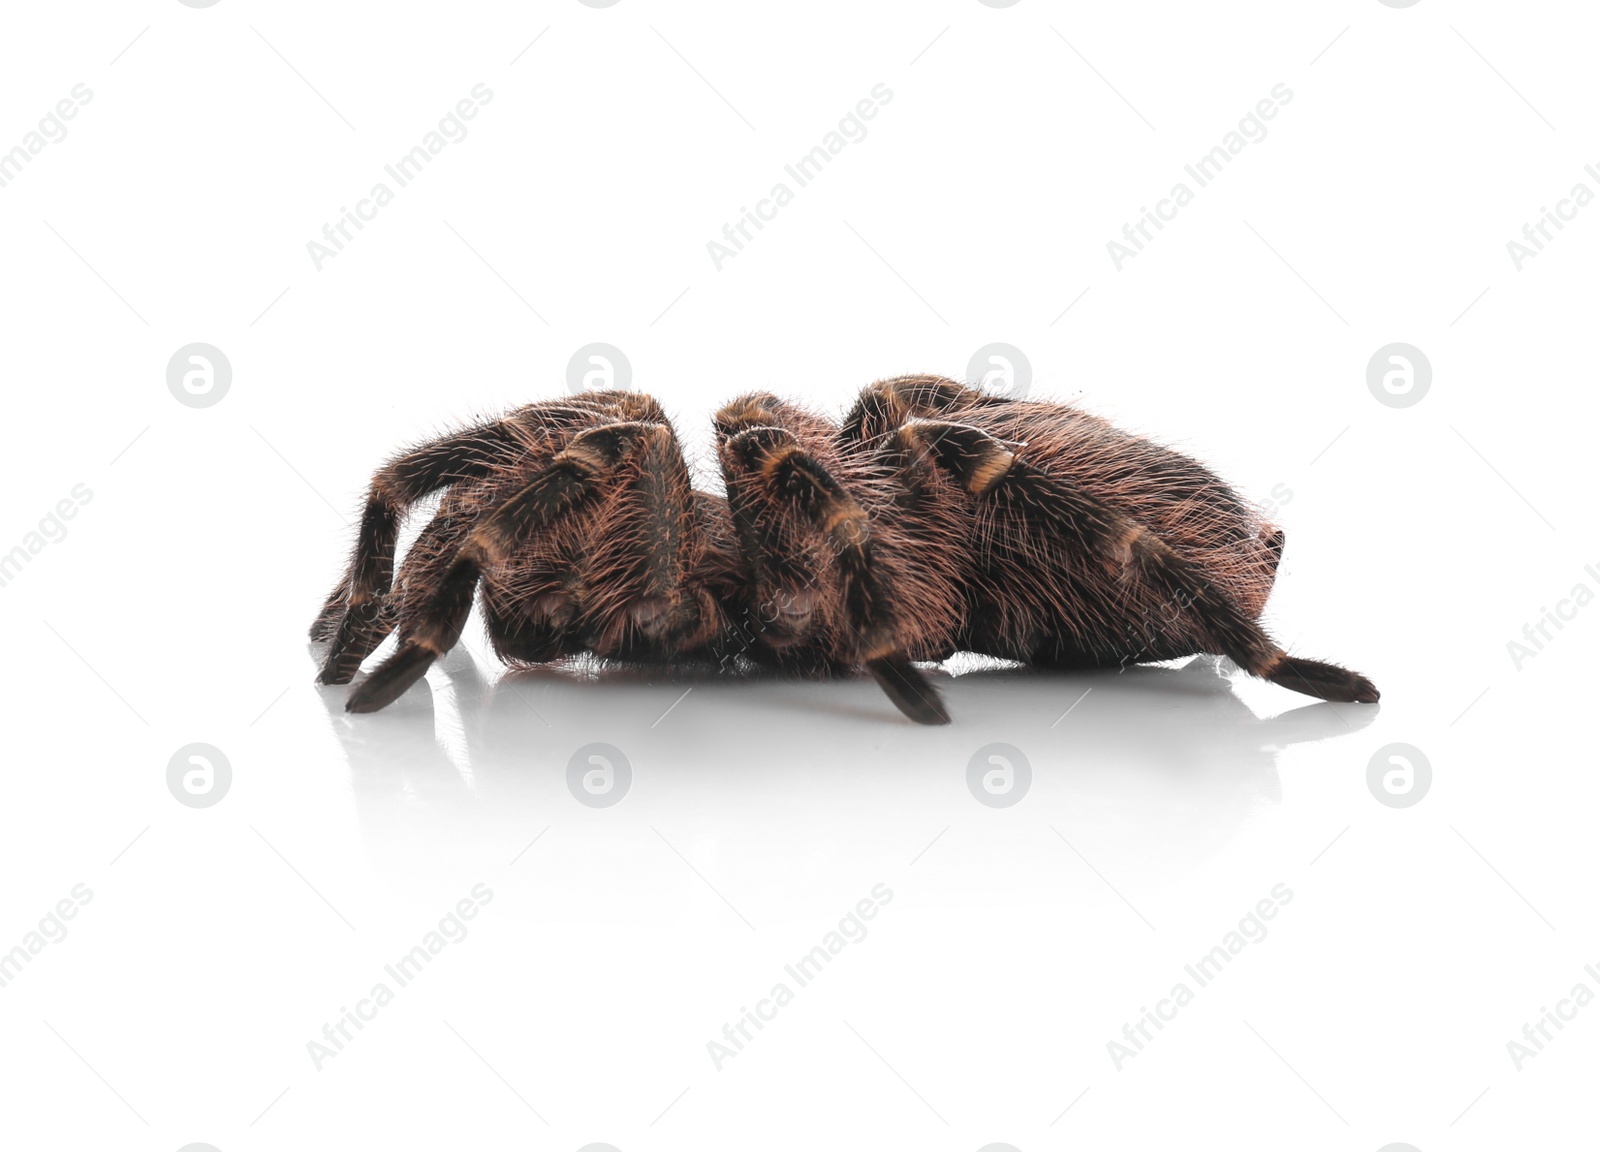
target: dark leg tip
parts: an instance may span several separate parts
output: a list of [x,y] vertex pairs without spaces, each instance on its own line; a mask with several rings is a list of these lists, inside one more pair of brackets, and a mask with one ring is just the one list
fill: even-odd
[[405,643],[364,681],[350,692],[345,705],[346,712],[355,713],[371,713],[384,708],[402,695],[421,678],[436,658],[436,654],[415,644]]
[[904,658],[893,657],[868,661],[868,668],[874,678],[901,712],[916,723],[927,725],[945,725],[950,723],[950,717],[938,691],[919,670]]
[[1270,681],[1304,694],[1333,702],[1358,703],[1377,703],[1380,694],[1374,684],[1362,675],[1335,665],[1313,660],[1291,657],[1285,657],[1267,677]]
[[317,675],[317,683],[324,685],[339,685],[348,683],[352,680],[359,669],[365,654],[361,649],[354,649],[336,641],[325,654],[323,663]]
[[362,693],[358,690],[352,693],[346,700],[345,709],[346,713],[359,714],[372,713],[380,710],[393,700],[380,699],[372,695]]
[[[351,681],[363,662],[382,642],[392,627],[392,615],[380,600],[370,600],[346,609],[330,623],[327,637],[328,645],[317,682],[326,685],[344,684]],[[313,636],[317,636],[317,626],[313,626]]]

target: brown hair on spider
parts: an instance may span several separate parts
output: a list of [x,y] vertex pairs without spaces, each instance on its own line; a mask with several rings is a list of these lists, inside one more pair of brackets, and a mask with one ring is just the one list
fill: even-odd
[[[375,475],[351,564],[313,625],[313,638],[328,643],[321,682],[346,683],[390,630],[399,629],[398,649],[348,698],[350,711],[375,711],[399,696],[458,638],[481,580],[485,622],[498,655],[518,665],[585,653],[644,663],[745,660],[811,674],[839,674],[864,666],[908,717],[923,723],[949,722],[938,692],[915,665],[965,651],[1051,668],[1103,668],[1212,652],[1273,683],[1331,701],[1376,702],[1379,692],[1359,673],[1283,652],[1258,623],[1284,546],[1284,536],[1202,464],[1066,404],[997,398],[937,376],[908,376],[869,385],[839,424],[766,393],[746,394],[718,411],[713,424],[726,497],[695,491],[665,413],[648,397],[614,391],[528,405],[502,419],[398,456]],[[439,510],[394,575],[394,549],[400,520],[409,504],[443,487]]]

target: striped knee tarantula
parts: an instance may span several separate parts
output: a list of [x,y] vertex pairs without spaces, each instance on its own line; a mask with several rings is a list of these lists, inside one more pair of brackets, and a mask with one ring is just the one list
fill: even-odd
[[[319,682],[345,684],[392,630],[399,632],[396,650],[348,694],[348,711],[372,712],[394,701],[458,640],[478,588],[489,637],[500,659],[522,667],[584,653],[639,663],[751,662],[819,675],[865,668],[906,716],[925,724],[949,722],[938,692],[914,664],[966,651],[1053,668],[1100,668],[1207,653],[1228,656],[1248,673],[1332,702],[1376,702],[1378,690],[1357,672],[1284,653],[1258,624],[1282,551],[1285,536],[1202,464],[1062,403],[997,398],[936,376],[908,376],[869,385],[839,424],[764,392],[742,396],[715,415],[716,445],[726,496],[696,490],[665,411],[648,395],[613,391],[540,402],[397,456],[374,475],[350,565],[311,627],[312,639],[327,645]],[[398,528],[410,504],[443,489],[437,511],[395,571]]]

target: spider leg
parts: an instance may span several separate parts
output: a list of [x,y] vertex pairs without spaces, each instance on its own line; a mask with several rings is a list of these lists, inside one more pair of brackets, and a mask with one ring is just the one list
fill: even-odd
[[317,682],[325,684],[348,683],[364,660],[383,640],[392,627],[392,613],[384,608],[393,578],[396,545],[401,519],[411,505],[436,490],[465,479],[482,477],[524,450],[507,422],[498,421],[438,439],[393,459],[374,475],[348,569],[325,603],[311,629],[311,639],[329,644]]
[[522,605],[491,595],[487,584],[482,599],[485,622],[495,653],[503,662],[516,667],[530,666],[557,660],[580,651],[581,647],[565,629],[569,621],[568,613],[539,616],[522,609]]
[[348,571],[343,574],[319,611],[309,631],[311,641],[318,644],[326,643],[332,639],[346,610],[350,591],[350,575]]
[[929,375],[913,375],[878,381],[864,387],[844,419],[836,436],[836,442],[843,446],[851,447],[889,435],[910,419],[943,415],[957,410],[1009,404],[1014,401],[987,394],[942,377]]
[[705,519],[677,441],[659,408],[655,419],[641,418],[638,422],[656,425],[649,434],[640,436],[614,475],[601,530],[590,534],[570,555],[523,549],[503,571],[492,572],[483,585],[481,600],[495,650],[511,664],[539,663],[589,649],[606,658],[667,663],[701,651],[722,624],[722,613],[703,580],[707,547]]
[[458,507],[451,507],[449,498],[422,530],[400,563],[391,587],[378,602],[378,612],[369,635],[376,635],[378,644],[394,629],[396,621],[404,617],[437,582],[472,525],[473,517]]
[[775,426],[748,427],[726,438],[723,460],[734,468],[741,483],[728,486],[743,492],[751,481],[769,497],[797,511],[827,538],[842,576],[846,621],[855,634],[857,655],[897,707],[912,720],[925,724],[947,724],[950,719],[936,689],[900,651],[890,598],[873,565],[869,523],[865,512],[828,470],[801,447],[791,432]]
[[532,475],[531,479],[469,528],[439,577],[400,622],[400,644],[393,654],[349,694],[345,708],[352,712],[373,712],[389,704],[420,679],[432,663],[455,644],[470,612],[474,592],[483,570],[508,558],[520,540],[551,524],[594,497],[615,474],[620,463],[638,442],[672,436],[669,427],[652,423],[621,422],[602,425],[580,433]]
[[1200,567],[1174,550],[1158,535],[1066,479],[1036,467],[1018,455],[1019,445],[1009,444],[972,425],[943,421],[913,420],[894,431],[891,451],[926,456],[954,477],[976,499],[996,500],[1013,509],[1020,519],[1045,525],[1098,559],[1113,573],[1133,573],[1199,624],[1215,653],[1227,656],[1250,673],[1302,693],[1332,701],[1368,703],[1378,701],[1378,691],[1363,675],[1333,665],[1287,655],[1231,597],[1215,586]]

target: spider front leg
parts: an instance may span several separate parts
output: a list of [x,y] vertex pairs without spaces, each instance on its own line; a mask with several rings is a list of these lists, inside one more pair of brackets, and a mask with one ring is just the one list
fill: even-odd
[[480,477],[513,459],[523,448],[506,422],[498,421],[434,441],[392,460],[374,475],[351,559],[343,576],[323,606],[311,628],[311,639],[329,644],[317,682],[325,684],[347,684],[366,657],[381,643],[393,626],[393,614],[386,605],[393,578],[396,545],[401,519],[412,504],[433,492],[461,480]]
[[373,712],[392,702],[423,676],[430,665],[457,642],[471,609],[474,592],[484,568],[503,562],[521,541],[548,527],[594,497],[615,476],[619,465],[639,442],[672,435],[669,429],[657,424],[622,422],[594,427],[577,435],[523,484],[472,526],[430,587],[418,588],[416,608],[408,606],[399,624],[400,634],[398,649],[347,697],[348,712]]
[[929,460],[955,478],[975,500],[998,501],[1022,525],[1032,524],[1073,542],[1115,574],[1137,577],[1197,624],[1214,653],[1227,656],[1250,673],[1296,691],[1331,701],[1376,703],[1379,691],[1362,675],[1331,664],[1290,656],[1226,593],[1217,587],[1200,567],[1173,549],[1159,536],[1068,479],[1034,466],[1018,454],[1021,445],[1009,444],[975,426],[948,421],[914,420],[894,431],[886,450],[892,454]]
[[[850,660],[862,662],[898,708],[911,719],[922,724],[947,724],[950,719],[936,689],[903,654],[890,595],[873,562],[870,527],[865,511],[824,466],[802,448],[793,434],[781,427],[760,425],[719,435],[719,448],[732,504],[748,506],[766,502],[799,517],[826,540],[837,565],[843,596],[843,619],[849,634],[845,642]],[[771,567],[771,556],[758,554],[748,557],[757,573]]]
[[337,632],[340,622],[346,611],[350,592],[351,576],[348,569],[341,577],[317,614],[309,631],[309,637],[314,644],[327,644]]

